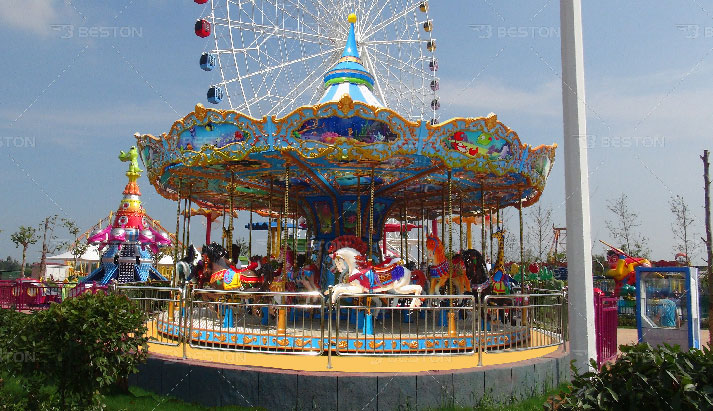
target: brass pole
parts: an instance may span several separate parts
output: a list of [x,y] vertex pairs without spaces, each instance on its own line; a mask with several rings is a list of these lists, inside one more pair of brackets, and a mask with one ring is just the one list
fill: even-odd
[[452,192],[452,186],[451,169],[448,172],[448,237],[448,251],[449,273],[449,294],[453,295],[453,260],[452,262],[453,255],[452,251],[453,239],[453,215]]
[[492,208],[488,207],[489,219],[489,233],[490,249],[489,249],[491,265],[494,264],[493,257],[493,232],[492,219],[493,217],[492,212]]
[[[449,211],[448,209],[449,227],[449,253],[448,257],[449,261],[449,294],[454,295],[453,284],[453,255],[452,251],[453,239],[453,216],[452,181],[451,169],[448,172],[448,203]],[[454,301],[452,298],[450,304],[451,310],[448,314],[448,320],[449,336],[456,336],[457,334],[455,312],[452,308],[454,307]]]
[[523,217],[523,213],[522,206],[523,208],[522,195],[522,191],[520,191],[519,196],[519,224],[520,246],[520,266],[521,274],[520,272],[521,282],[520,280],[521,288],[521,292],[524,292],[523,287],[524,289],[524,234]]
[[229,203],[230,207],[229,214],[229,220],[228,235],[226,239],[228,255],[228,259],[232,261],[232,243],[233,245],[232,237],[234,225],[233,219],[234,209],[234,172],[231,176],[231,182],[229,188]]
[[403,194],[404,208],[404,242],[405,252],[404,256],[405,260],[405,264],[408,265],[409,259],[409,246],[408,242],[409,238],[408,219],[408,208],[406,204],[406,195],[405,190]]
[[481,249],[482,257],[486,255],[486,243],[485,222],[485,203],[484,190],[481,184]]
[[361,239],[363,234],[362,229],[361,196],[361,188],[360,184],[361,180],[361,176],[357,174],[357,231],[357,237]]
[[189,190],[188,205],[187,211],[188,213],[187,220],[188,218],[187,224],[186,243],[185,241],[183,249],[187,251],[187,247],[189,247],[190,242],[191,220],[192,215],[191,211],[192,207],[192,201],[191,194],[192,196],[191,190]]
[[252,257],[252,240],[253,220],[253,204],[251,201],[250,205],[249,226],[249,231],[248,252],[248,259]]
[[459,198],[459,231],[460,249],[461,253],[464,249],[463,224],[464,215],[463,210],[463,194],[461,190]]
[[370,202],[369,235],[368,244],[369,248],[368,253],[368,258],[369,262],[373,262],[372,255],[373,253],[372,248],[374,225],[374,184],[375,186],[374,177],[374,168],[373,165],[371,169],[370,184]]
[[186,213],[190,211],[187,209],[188,203],[188,199],[184,197],[183,216],[183,225],[182,230],[183,228],[182,236],[181,257],[185,257],[186,232],[186,226],[187,222]]
[[271,228],[272,220],[272,202],[273,186],[274,182],[271,175],[270,178],[270,189],[268,195],[269,195],[268,200],[268,212],[267,235],[267,243],[266,254],[269,260],[272,255],[272,248],[271,250],[272,242],[272,226]]
[[[285,180],[284,207],[282,216],[284,235],[284,239],[283,252],[281,258],[282,272],[280,281],[285,282],[287,275],[286,256],[288,241],[288,232],[287,225],[289,209],[289,175],[290,177],[289,163],[285,162]],[[280,307],[278,310],[278,319],[277,330],[278,334],[286,334],[286,308]]]
[[400,252],[402,260],[405,260],[404,247],[404,235],[405,227],[404,229],[405,213],[405,195],[402,195],[403,200],[400,209],[399,233],[400,247]]
[[177,283],[177,276],[175,270],[175,265],[178,261],[179,249],[180,221],[181,209],[181,192],[182,180],[179,179],[178,184],[177,212],[175,241],[174,246],[174,274],[172,278],[172,287],[176,287]]

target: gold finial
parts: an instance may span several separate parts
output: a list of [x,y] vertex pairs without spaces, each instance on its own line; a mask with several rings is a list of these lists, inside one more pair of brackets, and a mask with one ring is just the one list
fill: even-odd
[[355,13],[350,13],[348,16],[348,22],[353,24],[356,23],[357,19],[357,17]]

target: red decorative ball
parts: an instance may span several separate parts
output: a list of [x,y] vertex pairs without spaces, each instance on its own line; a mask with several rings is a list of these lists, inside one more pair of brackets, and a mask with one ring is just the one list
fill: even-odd
[[203,4],[207,3],[208,0],[194,0],[195,3],[199,4]]
[[529,264],[528,269],[531,273],[535,274],[539,272],[539,268],[538,264],[534,263],[530,263],[532,264]]

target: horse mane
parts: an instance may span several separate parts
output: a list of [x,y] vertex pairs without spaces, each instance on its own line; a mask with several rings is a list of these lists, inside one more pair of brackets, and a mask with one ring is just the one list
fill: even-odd
[[426,243],[426,248],[433,252],[435,262],[433,263],[437,264],[443,262],[445,259],[445,249],[443,244],[439,238],[435,236],[428,236]]
[[366,255],[368,250],[367,244],[360,238],[356,236],[352,235],[342,235],[332,240],[327,251],[332,254],[341,249],[346,248],[351,248],[358,252],[359,254]]

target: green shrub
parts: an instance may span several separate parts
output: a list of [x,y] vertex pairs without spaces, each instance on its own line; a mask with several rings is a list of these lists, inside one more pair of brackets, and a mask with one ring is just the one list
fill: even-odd
[[[99,294],[87,294],[66,300],[60,304],[52,304],[48,310],[26,315],[0,309],[0,347],[8,347],[7,352],[0,361],[11,377],[17,378],[25,389],[31,403],[28,407],[35,408],[39,403],[57,401],[62,409],[77,407],[84,408],[99,403],[101,396],[100,392],[121,382],[131,373],[137,372],[137,365],[145,360],[148,351],[145,320],[145,316],[135,304],[122,295],[107,295]],[[55,387],[55,392],[44,396],[39,395],[39,387]]]
[[[678,346],[672,347],[668,345],[652,348],[646,343],[630,346],[621,346],[622,356],[614,363],[605,367],[599,372],[587,372],[580,375],[572,365],[574,378],[569,392],[565,391],[548,399],[544,409],[559,410],[608,409],[630,409],[655,410],[659,409],[688,410],[709,409],[713,408],[713,352],[707,348],[682,352]],[[596,370],[596,363],[592,360],[592,368]]]
[[619,315],[618,318],[618,326],[621,327],[636,327],[637,325],[636,321],[636,317],[632,316]]

